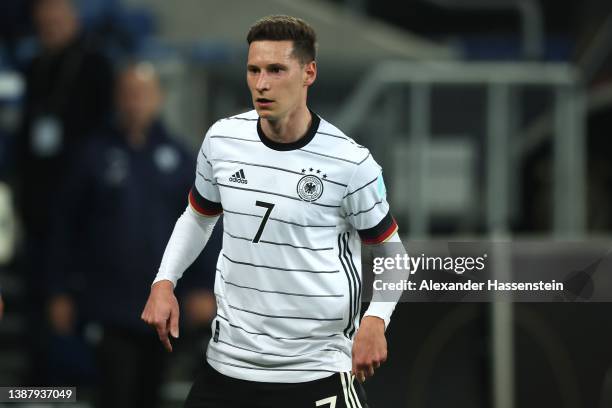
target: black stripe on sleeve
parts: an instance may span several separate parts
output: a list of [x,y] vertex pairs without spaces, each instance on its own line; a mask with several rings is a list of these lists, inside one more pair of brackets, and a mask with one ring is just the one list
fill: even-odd
[[207,164],[212,167],[212,163],[208,160],[208,158],[204,152],[203,147],[201,150],[200,148],[200,153],[204,158]]
[[370,154],[369,151],[365,158],[358,163],[358,165],[360,165],[364,162],[370,157]]
[[371,184],[377,180],[378,180],[378,175],[377,177],[360,187],[351,192],[346,194],[343,198],[345,198],[361,190]]
[[199,171],[197,171],[197,174],[204,180],[210,183],[214,186],[218,185],[217,184],[217,183],[212,180],[207,178],[204,174]]
[[189,196],[189,203],[193,209],[202,215],[209,216],[215,216],[221,214],[223,210],[221,203],[217,203],[209,200],[202,196],[194,185],[190,191]]
[[356,212],[357,213],[350,213],[345,215],[344,218],[348,218],[350,216],[356,216],[361,214],[366,213],[372,210],[378,205],[383,203],[383,200],[381,199],[373,204],[370,208]]
[[363,244],[377,244],[383,242],[393,234],[397,230],[397,226],[396,222],[393,217],[389,211],[383,219],[375,226],[371,228],[358,231]]

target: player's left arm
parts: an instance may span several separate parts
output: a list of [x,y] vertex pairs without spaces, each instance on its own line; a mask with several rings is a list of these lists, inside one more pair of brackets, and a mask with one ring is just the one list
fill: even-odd
[[[362,383],[366,378],[374,375],[374,371],[387,360],[387,345],[385,333],[396,305],[401,295],[401,291],[395,291],[391,293],[383,293],[374,291],[372,300],[362,319],[353,343],[352,362],[352,371]],[[396,230],[382,242],[374,245],[365,245],[363,250],[371,252],[371,258],[394,258],[398,255],[403,256],[405,251],[398,234]],[[383,281],[387,278],[394,280],[398,279],[397,271],[389,271],[393,273],[378,275]],[[398,278],[408,278],[403,276],[408,271],[399,271],[403,275]]]
[[[348,221],[358,232],[365,251],[370,251],[373,257],[395,257],[398,251],[404,252],[401,242],[397,233],[398,227],[396,222],[391,213],[387,199],[387,193],[382,174],[382,169],[366,150],[366,156],[356,167],[348,184],[343,200],[343,207]],[[389,298],[388,294],[384,294],[374,292],[372,301],[362,320],[353,342],[352,358],[352,371],[361,382],[373,375],[375,370],[387,359],[387,344],[385,336],[385,331],[389,323],[391,315],[399,298]]]

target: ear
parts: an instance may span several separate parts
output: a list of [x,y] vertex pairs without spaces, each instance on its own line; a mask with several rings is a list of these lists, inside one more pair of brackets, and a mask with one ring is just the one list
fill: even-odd
[[308,87],[312,85],[315,81],[317,76],[317,68],[316,61],[311,61],[304,66],[303,76],[304,80],[304,82],[303,80],[304,86]]

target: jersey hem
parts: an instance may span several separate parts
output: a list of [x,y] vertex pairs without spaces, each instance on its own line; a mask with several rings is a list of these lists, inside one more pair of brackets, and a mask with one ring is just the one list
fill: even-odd
[[254,369],[241,369],[236,367],[228,366],[213,360],[207,354],[206,360],[210,366],[221,374],[236,379],[255,382],[290,383],[301,383],[313,381],[329,377],[339,372],[344,372],[340,370],[336,371],[326,371],[300,372],[299,376],[289,371],[270,372],[266,372],[262,370]]

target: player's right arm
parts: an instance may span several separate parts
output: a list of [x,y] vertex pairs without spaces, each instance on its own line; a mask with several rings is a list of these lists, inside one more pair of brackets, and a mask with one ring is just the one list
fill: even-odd
[[174,293],[174,289],[178,280],[184,272],[195,260],[205,246],[219,217],[218,215],[209,217],[198,214],[190,205],[179,218],[164,253],[159,271],[151,288],[150,294],[141,316],[144,321],[155,328],[162,343],[168,351],[173,351],[168,337],[169,333],[176,339],[179,334],[178,326],[179,310],[178,303]]
[[168,351],[172,351],[169,335],[177,338],[179,334],[178,324],[179,314],[179,308],[177,300],[174,294],[174,288],[186,269],[194,262],[205,246],[222,211],[219,192],[213,180],[212,164],[209,160],[210,154],[209,138],[206,137],[199,155],[195,182],[189,194],[189,204],[186,210],[178,219],[162,258],[160,268],[151,288],[150,294],[141,316],[144,321],[155,328],[162,343]]

